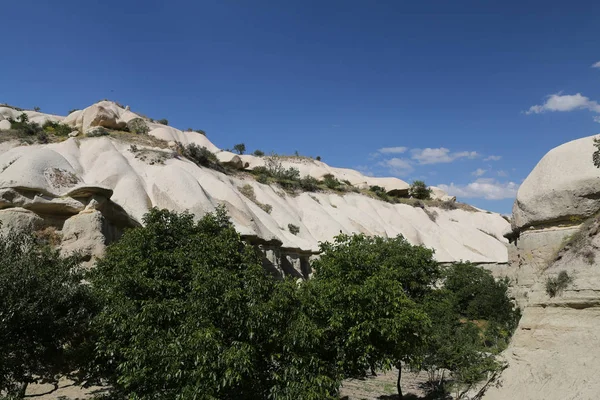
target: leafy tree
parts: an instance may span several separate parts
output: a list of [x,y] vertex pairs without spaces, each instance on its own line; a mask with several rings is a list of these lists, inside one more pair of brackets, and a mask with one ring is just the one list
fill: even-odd
[[95,310],[88,285],[82,284],[83,274],[78,257],[61,257],[57,251],[39,244],[32,235],[10,232],[0,236],[0,324],[0,390],[12,398],[22,398],[29,383],[52,383],[56,387],[60,374],[76,379],[74,371],[83,372],[89,343],[89,322]]
[[164,125],[168,125],[168,120],[166,119],[159,119],[155,121],[158,123]]
[[253,155],[259,157],[260,157],[264,156],[264,152],[258,149],[254,151]]
[[[314,263],[314,277],[304,285],[309,292],[309,313],[324,332],[327,339],[323,348],[323,359],[336,359],[343,377],[364,377],[368,370],[385,370],[395,366],[401,371],[401,362],[409,362],[423,343],[424,335],[430,323],[429,318],[416,303],[432,290],[432,286],[440,272],[431,250],[418,246],[412,246],[401,236],[389,239],[359,235],[348,236],[343,234],[336,237],[333,243],[321,243],[321,258]],[[398,381],[398,390],[401,395],[399,372]]]
[[34,111],[39,112],[41,111],[41,108],[37,106],[33,108]]
[[425,182],[419,180],[415,180],[410,186],[409,191],[409,195],[414,198],[422,200],[426,200],[431,198],[431,194],[432,190],[426,186]]
[[98,330],[97,363],[117,394],[136,399],[303,399],[316,400],[332,398],[339,384],[334,362],[319,357],[325,338],[322,331],[304,312],[297,284],[292,281],[275,279],[264,270],[254,249],[244,244],[222,208],[195,223],[192,214],[180,214],[154,209],[144,217],[145,226],[125,233],[120,241],[108,247],[105,258],[100,260],[91,277],[92,284],[104,307],[95,322]]
[[442,287],[428,294],[423,302],[424,307],[432,322],[422,354],[413,365],[428,372],[430,380],[438,390],[447,390],[444,374],[445,369],[451,373],[452,385],[456,392],[456,398],[461,398],[468,389],[491,373],[498,371],[502,366],[496,360],[495,356],[507,346],[508,340],[516,328],[520,314],[508,296],[508,282],[504,280],[496,281],[488,270],[465,263],[459,263],[445,269]]
[[234,145],[233,149],[239,154],[241,155],[245,153],[246,149],[245,145],[244,143],[240,143],[235,145]]

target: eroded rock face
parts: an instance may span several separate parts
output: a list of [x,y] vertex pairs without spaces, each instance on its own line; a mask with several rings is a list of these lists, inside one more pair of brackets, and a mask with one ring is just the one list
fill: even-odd
[[[595,216],[582,223],[585,218],[595,213],[600,205],[598,197],[600,190],[600,171],[592,163],[593,137],[572,141],[552,150],[541,160],[520,188],[513,212],[515,233],[509,252],[510,264],[503,272],[512,279],[512,291],[523,310],[523,315],[509,347],[504,354],[509,367],[500,375],[499,385],[488,390],[484,398],[493,400],[516,399],[546,400],[581,399],[596,399],[600,390],[600,381],[596,378],[600,367],[600,221]],[[554,296],[547,289],[547,283],[564,271],[573,280]]]
[[569,142],[553,149],[544,156],[519,188],[516,201],[513,208],[513,227],[520,230],[531,226],[546,225],[555,225],[559,223],[569,222],[572,218],[589,217],[600,209],[600,170],[593,165],[592,156],[595,149],[593,145],[593,135]]

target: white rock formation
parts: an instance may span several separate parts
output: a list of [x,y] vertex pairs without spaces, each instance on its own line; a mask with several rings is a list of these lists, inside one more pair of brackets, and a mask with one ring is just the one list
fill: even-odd
[[[88,210],[96,195],[112,211],[111,224],[128,224],[127,215],[138,223],[151,207],[168,208],[177,211],[187,210],[200,216],[221,204],[225,204],[239,233],[262,243],[278,243],[289,251],[280,257],[297,269],[302,267],[303,261],[292,255],[291,248],[304,258],[318,250],[320,241],[330,240],[339,233],[361,232],[370,235],[395,236],[402,233],[410,242],[434,248],[439,261],[469,260],[484,263],[503,263],[507,261],[506,241],[501,235],[509,224],[499,214],[466,211],[461,209],[448,210],[432,207],[421,208],[403,204],[391,204],[357,193],[341,194],[330,192],[287,194],[279,187],[260,184],[247,171],[229,175],[198,166],[189,160],[172,156],[173,152],[167,148],[167,142],[195,143],[216,153],[220,160],[250,169],[265,164],[265,158],[246,155],[240,156],[219,150],[205,136],[195,132],[183,132],[175,128],[154,123],[146,119],[150,130],[149,135],[164,141],[164,149],[135,144],[146,153],[155,153],[157,157],[140,157],[140,152],[130,152],[130,143],[106,136],[94,138],[71,138],[59,143],[8,148],[0,146],[0,208],[21,207],[34,211],[48,210],[71,218]],[[387,192],[406,193],[409,185],[400,179],[367,177],[354,170],[331,167],[319,161],[301,157],[277,157],[284,168],[298,168],[301,174],[320,178],[329,173],[341,181],[348,180],[352,185],[383,186]],[[101,102],[83,110],[74,112],[61,121],[83,131],[98,126],[118,127],[138,115],[111,102]],[[61,223],[66,242],[73,236],[95,237],[92,232],[78,233],[81,225],[98,226],[98,221],[86,218]],[[246,184],[254,187],[255,199],[246,198],[238,189]],[[288,224],[297,225],[301,230],[296,236],[288,231]],[[269,214],[260,207],[260,203],[273,207]],[[83,248],[96,248],[87,242]],[[119,205],[127,214],[119,213]],[[439,198],[446,194],[435,192]],[[163,158],[162,162],[149,161]]]
[[[497,275],[507,275],[512,279],[514,295],[523,309],[523,315],[509,347],[504,354],[509,367],[500,376],[500,386],[490,388],[484,398],[493,400],[514,399],[549,400],[578,399],[597,399],[600,388],[597,372],[600,368],[600,272],[597,265],[600,260],[600,222],[594,217],[584,224],[579,223],[599,209],[600,171],[592,164],[593,136],[570,142],[551,150],[539,163],[520,187],[514,207],[513,224],[514,231],[509,234],[514,243],[509,249],[510,265]],[[561,271],[566,271],[573,280],[558,296],[551,297],[546,290],[547,279],[555,278]]]

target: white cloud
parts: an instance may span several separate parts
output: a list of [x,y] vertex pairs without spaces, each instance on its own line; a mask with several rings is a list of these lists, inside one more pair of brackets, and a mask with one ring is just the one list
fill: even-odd
[[464,198],[483,198],[489,200],[497,200],[516,197],[516,195],[519,185],[513,182],[500,182],[494,179],[488,178],[481,178],[465,185],[456,184],[452,183],[449,185],[442,184],[437,186],[451,195]]
[[408,149],[408,148],[403,146],[399,146],[397,147],[391,147],[381,148],[377,151],[380,153],[385,154],[396,154],[405,153]]
[[490,155],[483,160],[486,161],[499,161],[502,157],[503,156],[495,155]]
[[595,63],[590,67],[595,68],[600,68],[600,61],[599,61]]
[[593,118],[594,122],[600,123],[600,116],[594,116]]
[[508,173],[507,172],[503,170],[499,170],[498,172],[497,170],[497,175],[500,177],[508,177]]
[[480,155],[474,151],[464,151],[451,153],[449,149],[441,147],[443,148],[435,148],[415,149],[411,150],[412,159],[416,160],[420,164],[427,164],[448,163],[460,158],[475,158]]
[[409,160],[400,158],[393,158],[387,159],[382,161],[377,164],[387,168],[389,172],[395,175],[404,176],[414,171],[414,168]]
[[472,172],[472,175],[479,177],[483,175],[488,171],[479,167],[478,169]]
[[547,96],[545,104],[532,106],[524,114],[538,114],[546,112],[566,112],[581,109],[587,109],[596,113],[600,113],[600,105],[595,101],[589,99],[589,98],[578,93],[574,95],[562,95],[558,93]]

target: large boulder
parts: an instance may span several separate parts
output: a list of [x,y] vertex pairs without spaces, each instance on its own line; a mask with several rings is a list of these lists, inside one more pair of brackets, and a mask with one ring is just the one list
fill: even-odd
[[553,149],[542,158],[520,187],[513,208],[513,228],[520,230],[531,227],[577,221],[592,215],[600,209],[600,170],[592,163],[592,155],[595,150],[593,143],[594,136],[590,136],[566,143]]
[[7,120],[0,120],[0,131],[5,130],[7,130],[11,129],[11,123]]

